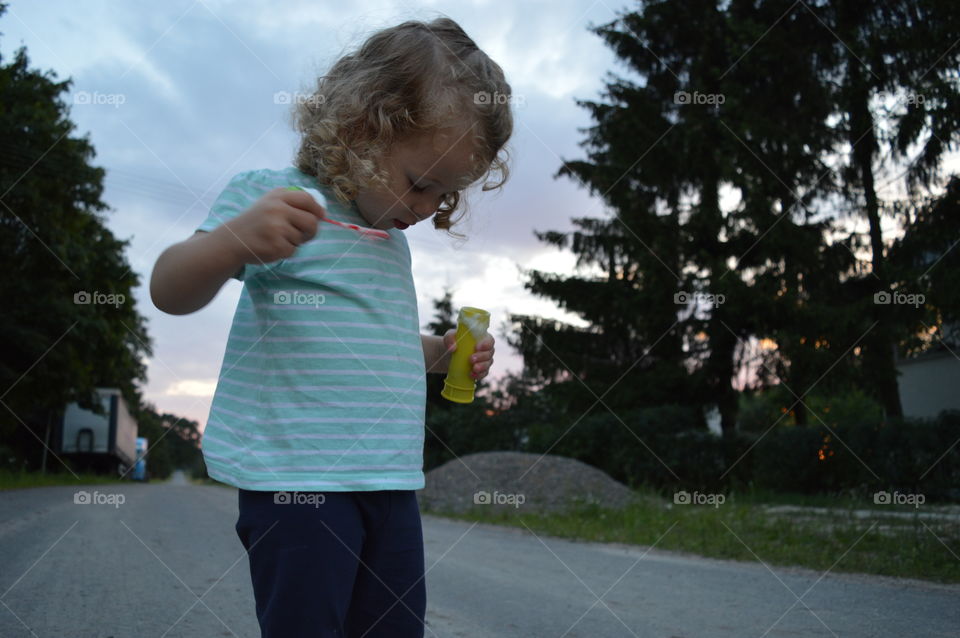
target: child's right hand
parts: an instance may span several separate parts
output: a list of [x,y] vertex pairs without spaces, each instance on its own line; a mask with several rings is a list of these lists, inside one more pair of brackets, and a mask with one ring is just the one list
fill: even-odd
[[326,211],[307,192],[276,188],[264,195],[250,206],[246,211],[215,230],[221,233],[226,244],[235,249],[235,253],[244,264],[269,263],[289,257],[295,252],[298,246],[313,238],[317,231],[318,219],[326,216]]

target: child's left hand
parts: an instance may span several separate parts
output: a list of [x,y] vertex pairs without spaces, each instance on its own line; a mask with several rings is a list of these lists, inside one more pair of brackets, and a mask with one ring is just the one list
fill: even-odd
[[[495,341],[492,335],[486,333],[483,339],[477,343],[475,350],[470,359],[472,366],[471,376],[478,381],[486,377],[493,362],[494,348]],[[448,352],[453,352],[456,348],[456,329],[450,329],[444,335],[443,340]]]

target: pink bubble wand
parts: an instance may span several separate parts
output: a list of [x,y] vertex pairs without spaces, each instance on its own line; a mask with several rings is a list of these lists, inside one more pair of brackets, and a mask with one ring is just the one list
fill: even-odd
[[[361,226],[331,219],[327,217],[324,217],[319,220],[344,228],[355,231],[364,237],[370,239],[385,240],[390,239],[390,235],[385,231]],[[326,209],[327,205],[326,200],[320,192],[312,188],[305,188],[294,186],[289,186],[287,190],[300,190],[308,193],[322,206]]]

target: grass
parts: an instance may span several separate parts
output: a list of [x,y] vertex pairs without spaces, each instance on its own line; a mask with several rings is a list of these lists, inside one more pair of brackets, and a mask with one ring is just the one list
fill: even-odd
[[[37,487],[71,485],[114,484],[128,483],[132,480],[128,477],[123,479],[113,476],[89,473],[78,473],[76,478],[71,474],[66,472],[42,474],[38,472],[19,472],[0,469],[0,491],[14,489],[20,489]],[[208,478],[193,478],[188,475],[189,483],[197,485],[209,485],[226,486],[222,483]],[[166,479],[155,479],[154,482],[162,482]]]
[[[621,543],[687,552],[707,557],[762,562],[769,565],[798,566],[823,571],[857,573],[920,579],[944,583],[960,583],[960,522],[936,522],[913,516],[898,518],[881,516],[892,511],[912,513],[931,511],[927,505],[920,508],[879,506],[867,499],[852,497],[808,496],[753,492],[729,495],[725,503],[717,507],[671,504],[654,491],[641,491],[638,502],[619,511],[581,504],[565,513],[547,514],[526,513],[522,505],[519,509],[475,506],[465,514],[424,510],[429,513],[467,521],[476,521],[531,529],[534,533],[578,540]],[[116,484],[122,480],[111,476],[80,474],[78,479],[69,473],[43,474],[0,470],[0,490],[65,485]],[[831,508],[830,514],[774,516],[765,509],[771,505]],[[224,486],[213,479],[191,479],[192,484]],[[877,513],[864,519],[853,516],[853,510],[871,510]]]
[[5,490],[50,486],[104,484],[124,483],[128,480],[122,480],[118,477],[88,473],[83,473],[75,476],[69,473],[51,473],[43,474],[36,472],[25,472],[6,470],[0,470],[0,491]]
[[[858,573],[920,579],[943,583],[960,583],[960,522],[930,521],[915,516],[883,517],[888,511],[917,512],[916,508],[880,508],[861,499],[820,497],[814,499],[778,495],[772,499],[761,494],[732,495],[719,507],[669,504],[653,492],[642,493],[639,502],[621,510],[609,510],[594,505],[578,506],[567,513],[547,514],[524,513],[523,506],[516,510],[474,506],[468,513],[427,512],[456,519],[530,528],[534,533],[579,540],[623,543],[691,553],[714,558],[761,562],[771,565],[805,567],[820,571]],[[772,515],[764,506],[784,504],[834,508],[829,514],[797,516]],[[877,514],[860,519],[851,513],[855,510],[877,510]]]

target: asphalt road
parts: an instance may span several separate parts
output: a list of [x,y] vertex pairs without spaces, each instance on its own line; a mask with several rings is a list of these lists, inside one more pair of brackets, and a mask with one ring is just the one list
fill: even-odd
[[[578,543],[538,536],[530,532],[428,517],[424,517],[428,595],[427,636],[501,637],[544,636],[686,638],[848,636],[853,637],[960,636],[960,587],[831,574],[705,559],[615,545]],[[88,487],[91,504],[74,503],[75,488],[44,488],[0,492],[0,638],[259,637],[244,551],[232,528],[238,515],[234,489],[180,483]]]

